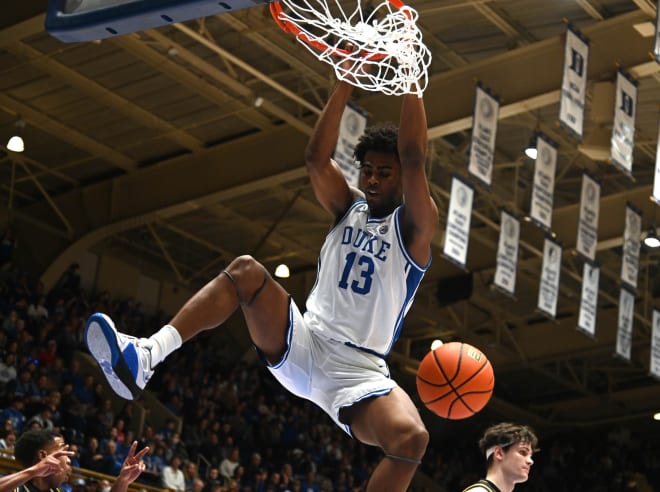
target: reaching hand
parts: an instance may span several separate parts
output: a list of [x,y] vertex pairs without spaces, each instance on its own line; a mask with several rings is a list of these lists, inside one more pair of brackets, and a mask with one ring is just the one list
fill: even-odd
[[134,441],[131,446],[120,472],[117,481],[127,485],[137,479],[140,474],[144,471],[145,465],[142,460],[143,456],[147,454],[149,450],[149,447],[145,447],[136,454],[137,441]]
[[46,456],[32,467],[33,477],[46,477],[65,471],[65,467],[61,460],[61,457],[67,457],[67,464],[70,463],[69,457],[75,454],[73,451],[68,451],[68,445],[58,450],[53,453]]

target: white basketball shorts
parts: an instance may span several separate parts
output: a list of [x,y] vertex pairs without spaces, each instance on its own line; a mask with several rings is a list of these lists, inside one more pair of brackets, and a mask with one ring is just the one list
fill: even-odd
[[321,335],[313,329],[305,319],[294,301],[290,298],[289,307],[289,326],[287,332],[287,349],[281,360],[274,364],[266,364],[270,371],[285,388],[297,396],[310,400],[323,409],[344,431],[353,436],[349,426],[339,421],[339,413],[342,408],[350,406],[364,399],[388,394],[398,384],[390,378],[388,365],[382,358]]

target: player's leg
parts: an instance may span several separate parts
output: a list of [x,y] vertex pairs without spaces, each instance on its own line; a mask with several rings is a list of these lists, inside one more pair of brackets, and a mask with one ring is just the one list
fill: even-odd
[[116,393],[127,399],[134,399],[141,393],[153,373],[154,367],[183,343],[203,331],[221,325],[240,305],[244,311],[249,330],[254,342],[270,360],[283,352],[285,347],[288,310],[288,294],[278,283],[273,280],[263,266],[250,256],[242,256],[237,258],[221,273],[207,284],[189,299],[170,322],[149,338],[137,339],[117,331],[112,320],[106,314],[96,313],[87,320],[85,336],[89,350],[101,367],[107,380]]
[[378,446],[385,452],[386,456],[376,467],[369,480],[367,491],[394,492],[402,492],[406,491],[425,452],[430,437],[413,402],[403,389],[396,387],[389,394],[360,402],[342,412],[342,419],[351,425],[351,429],[355,437],[366,444]]
[[288,294],[284,288],[270,276],[265,267],[250,256],[242,256],[237,258],[218,276],[203,288],[184,305],[169,323],[179,331],[184,342],[200,332],[220,325],[240,306],[242,310],[253,342],[269,360],[278,358],[284,351],[286,346],[286,330],[288,323]]

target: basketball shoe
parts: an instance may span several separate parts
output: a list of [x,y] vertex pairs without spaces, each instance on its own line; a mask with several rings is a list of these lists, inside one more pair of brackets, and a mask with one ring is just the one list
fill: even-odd
[[152,342],[144,338],[136,338],[117,331],[111,318],[102,313],[94,313],[87,321],[85,331],[85,340],[89,351],[102,370],[109,384],[116,393],[124,399],[131,400],[136,399],[142,392],[154,372],[151,368],[151,347]]

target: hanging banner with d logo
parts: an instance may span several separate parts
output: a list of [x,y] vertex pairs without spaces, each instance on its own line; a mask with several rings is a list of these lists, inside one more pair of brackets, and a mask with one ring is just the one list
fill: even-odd
[[555,176],[557,157],[557,146],[549,139],[542,135],[538,135],[537,140],[537,155],[535,166],[533,186],[531,199],[530,218],[535,224],[540,226],[549,232],[551,227],[553,208]]
[[581,138],[583,134],[583,126],[587,81],[587,65],[589,54],[589,43],[569,27],[566,36],[564,68],[561,92],[559,119],[561,123]]
[[655,203],[660,203],[660,119],[659,117],[658,136],[656,150],[655,171],[654,176],[653,187],[653,191],[652,198],[657,202]]
[[562,250],[562,246],[558,243],[549,238],[545,238],[544,245],[544,253],[538,300],[538,309],[545,314],[552,318],[556,317],[556,309],[558,297],[558,292],[560,276]]
[[463,268],[465,268],[469,238],[469,232],[474,191],[473,187],[458,177],[454,175],[452,182],[443,253],[449,259],[453,261]]
[[499,101],[487,91],[480,86],[477,86],[473,122],[468,171],[471,175],[487,186],[491,186],[497,127],[499,112]]
[[650,354],[650,374],[660,380],[660,310],[655,309],[653,310],[652,321],[651,347]]
[[582,178],[582,185],[580,209],[578,222],[577,243],[576,248],[578,253],[591,261],[595,260],[597,242],[598,240],[597,233],[599,214],[600,184],[585,171]]
[[627,288],[622,287],[620,291],[617,334],[616,345],[616,354],[629,361],[631,357],[632,331],[633,326],[634,304],[634,296]]
[[500,231],[496,262],[496,268],[494,280],[494,286],[509,295],[513,296],[515,291],[516,277],[519,246],[520,224],[519,220],[505,210],[501,210],[501,218]]
[[359,177],[359,168],[354,159],[353,154],[354,148],[365,129],[367,122],[366,115],[349,105],[347,105],[343,113],[340,124],[338,141],[334,152],[333,157],[341,169],[349,185],[357,188]]
[[578,325],[577,329],[594,338],[595,334],[597,311],[597,306],[599,287],[599,267],[593,265],[585,261],[583,268],[581,299],[579,311]]
[[640,239],[641,235],[641,225],[642,219],[641,212],[636,211],[630,204],[626,204],[626,216],[622,258],[621,281],[633,289],[636,289],[638,276],[640,251],[641,243]]
[[611,155],[612,163],[631,176],[632,172],[634,144],[637,97],[637,83],[623,73],[620,69],[617,73],[617,79],[614,120],[611,141]]

